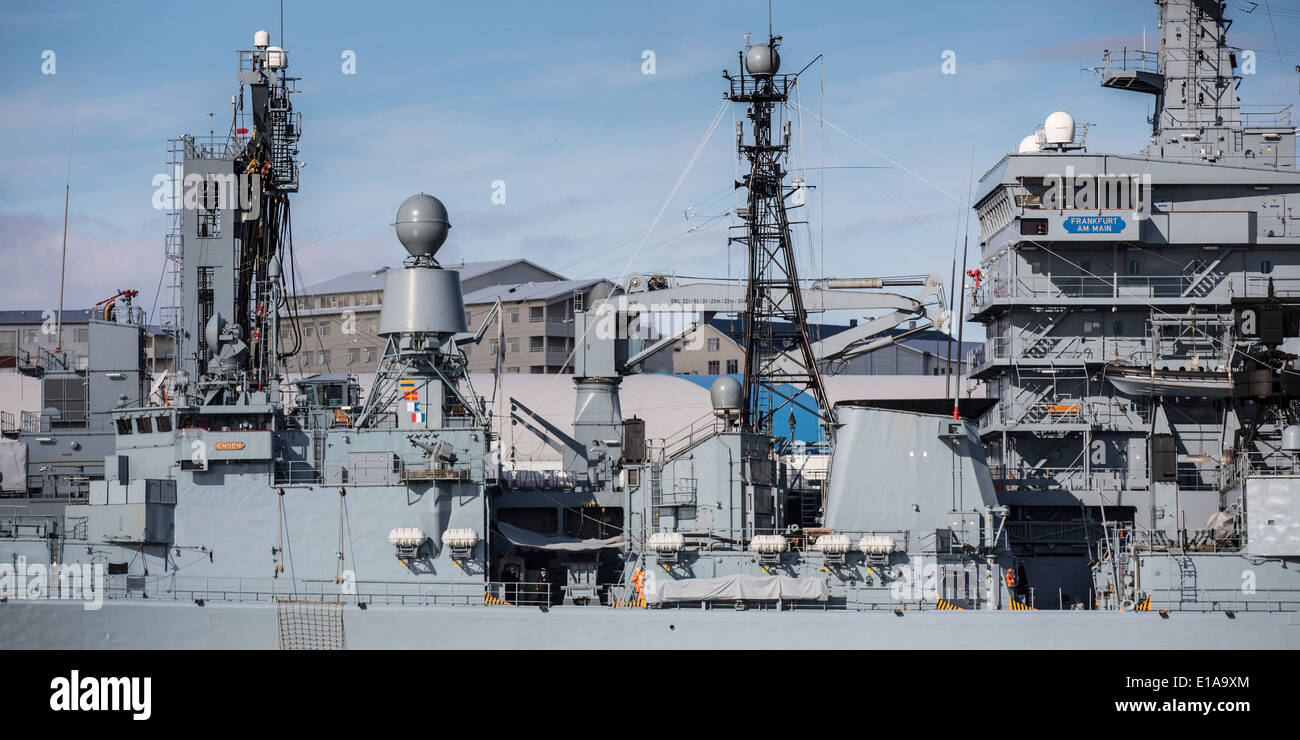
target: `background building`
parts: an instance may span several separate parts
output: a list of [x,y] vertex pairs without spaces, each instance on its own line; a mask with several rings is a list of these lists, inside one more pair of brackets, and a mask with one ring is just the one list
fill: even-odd
[[[834,375],[850,374],[863,375],[946,375],[950,366],[955,375],[961,362],[962,375],[966,374],[966,363],[959,359],[982,344],[975,342],[958,342],[946,333],[935,330],[921,330],[846,363],[823,363],[823,372]],[[709,375],[742,373],[744,358],[744,322],[740,319],[715,318],[700,328],[701,336],[676,343],[673,347],[670,372],[685,375]],[[854,319],[847,325],[825,324],[809,324],[810,339],[815,342],[856,326]],[[896,336],[911,332],[910,328],[897,328],[889,333]],[[948,360],[948,346],[951,339],[952,346],[951,365]]]
[[502,371],[508,373],[546,374],[572,372],[572,356],[576,339],[574,313],[610,296],[617,290],[612,282],[602,279],[587,279],[500,285],[479,289],[464,296],[470,331],[478,331],[499,299],[502,307],[498,325],[490,328],[479,346],[466,348],[471,372],[493,372],[500,347]]
[[[502,301],[506,356],[502,365],[507,373],[553,373],[567,371],[566,361],[573,347],[573,301],[590,301],[607,296],[614,284],[600,279],[572,280],[523,259],[461,263],[445,267],[459,271],[471,332],[478,328],[499,297]],[[363,375],[374,373],[387,342],[377,335],[387,267],[355,272],[302,288],[281,317],[280,346],[284,352],[299,344],[297,355],[288,360],[287,375],[293,377],[335,372]],[[498,332],[492,329],[481,345],[468,351],[473,370],[491,371]],[[300,331],[300,338],[295,337],[293,317]]]
[[[42,356],[52,355],[59,346],[69,370],[86,370],[88,348],[89,320],[101,318],[101,311],[93,309],[64,310],[62,318],[62,342],[59,341],[56,325],[57,310],[52,309],[0,310],[0,369],[11,369],[42,364]],[[170,369],[172,359],[172,339],[155,326],[151,326],[145,336],[146,367],[155,374]]]

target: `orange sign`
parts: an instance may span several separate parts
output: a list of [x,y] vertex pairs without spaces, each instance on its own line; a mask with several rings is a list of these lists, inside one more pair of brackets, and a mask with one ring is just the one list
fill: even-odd
[[213,444],[214,449],[224,451],[242,450],[246,447],[243,441],[220,441]]

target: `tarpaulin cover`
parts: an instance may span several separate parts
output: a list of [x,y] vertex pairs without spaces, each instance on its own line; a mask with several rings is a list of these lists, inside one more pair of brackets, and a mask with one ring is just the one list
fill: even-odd
[[25,443],[9,440],[0,440],[0,490],[12,492],[25,492],[27,483],[26,467],[27,461],[27,448]]
[[653,579],[646,590],[646,600],[652,602],[703,601],[718,600],[731,601],[746,600],[809,600],[824,601],[828,599],[828,589],[826,581],[820,578],[803,578],[787,576],[765,576],[734,575],[721,577],[673,580],[660,578]]
[[503,522],[497,522],[498,529],[509,541],[518,546],[543,550],[579,552],[618,547],[624,544],[625,539],[622,535],[606,539],[582,539],[561,537],[537,532]]

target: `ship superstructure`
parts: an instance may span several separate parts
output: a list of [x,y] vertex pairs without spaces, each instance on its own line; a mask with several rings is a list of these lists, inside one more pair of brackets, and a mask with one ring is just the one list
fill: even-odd
[[[817,366],[850,360],[894,340],[898,325],[945,328],[950,321],[939,276],[801,281],[794,268],[787,210],[807,207],[784,177],[785,132],[775,132],[772,114],[799,76],[779,74],[778,36],[746,47],[727,94],[747,113],[736,143],[751,162],[746,208],[737,227],[751,260],[743,283],[687,283],[662,274],[630,274],[609,298],[575,308],[574,374],[552,391],[573,395],[572,417],[548,418],[514,397],[492,408],[470,383],[465,352],[484,340],[496,315],[469,333],[458,274],[439,265],[436,254],[454,232],[446,205],[421,192],[396,207],[395,236],[407,254],[402,268],[387,271],[378,332],[387,347],[366,397],[353,377],[325,375],[285,383],[284,363],[301,345],[291,304],[295,276],[288,203],[298,184],[291,158],[299,126],[288,97],[287,54],[259,32],[252,52],[241,52],[240,83],[254,101],[245,127],[237,95],[231,134],[218,144],[180,139],[180,173],[199,193],[180,203],[168,249],[178,295],[167,325],[176,333],[178,366],[168,381],[101,411],[113,431],[100,471],[78,471],[85,493],[58,500],[33,484],[15,514],[0,515],[0,562],[64,579],[106,570],[103,607],[15,594],[0,604],[0,644],[183,647],[767,647],[1040,646],[1060,644],[1066,593],[1082,609],[1067,631],[1071,646],[1180,646],[1190,639],[1242,646],[1293,645],[1297,585],[1287,583],[1289,478],[1276,460],[1240,473],[1214,495],[1187,497],[1179,487],[1125,485],[1117,502],[1084,485],[1073,499],[1038,499],[1006,485],[1007,450],[1027,451],[1034,436],[1061,450],[1094,449],[1093,436],[1144,459],[1153,434],[1179,435],[1190,422],[1169,412],[1156,388],[1213,385],[1215,376],[1200,374],[1200,339],[1187,369],[1133,354],[1067,366],[1060,384],[1116,382],[1114,392],[1095,391],[1128,415],[1103,437],[1066,408],[1003,430],[988,427],[1019,399],[1007,391],[988,414],[986,400],[846,400],[829,407]],[[651,358],[718,314],[742,315],[750,341],[744,378],[718,377],[696,423],[662,439],[647,436],[645,420],[623,415],[619,388]],[[988,289],[1029,249],[1023,227],[1045,238],[1067,223],[1114,223],[1107,214],[1050,212],[1021,197],[1018,168],[1108,163],[1051,129],[1038,153],[1008,157],[980,200],[980,214],[1009,220],[986,226]],[[1300,326],[1300,311],[1274,290],[1218,321],[1241,343],[1240,315],[1257,310],[1258,346],[1222,363],[1232,389],[1245,372],[1251,392],[1249,438],[1300,447],[1300,426],[1283,434],[1274,418],[1288,418],[1287,381],[1270,363],[1289,361],[1281,334]],[[1259,567],[1261,592],[1228,602],[1185,598],[1168,607],[1187,610],[1174,630],[1134,612],[1169,601],[1159,586],[1190,561],[1205,582],[1235,589],[1243,561]],[[1075,300],[1022,304],[1001,288],[976,296],[975,316],[990,322],[1082,310]],[[527,429],[559,454],[554,470],[517,469],[501,437],[503,423]],[[1215,513],[1212,561],[1178,529],[1143,525],[1143,517],[1171,505],[1175,517]],[[821,443],[797,446],[780,432],[778,415],[794,405],[813,410],[825,426]],[[805,329],[809,313],[861,311],[871,318],[814,343]],[[1265,505],[1274,528],[1240,534],[1241,514]],[[1083,543],[1060,534],[1065,510],[1082,512]],[[1146,316],[1112,292],[1096,304]],[[693,317],[665,336],[660,314]],[[208,197],[224,180],[233,183],[233,201]],[[1274,179],[1294,176],[1279,167],[1245,172]],[[1203,331],[1216,317],[1176,316]],[[1226,603],[1244,616],[1225,625]],[[986,446],[1002,466],[990,474]],[[1187,163],[1141,156],[1174,168]]]
[[[1255,527],[1277,527],[1275,505],[1251,494],[1252,486],[1282,492],[1292,513],[1297,494],[1288,478],[1294,449],[1283,443],[1282,430],[1294,422],[1288,383],[1294,357],[1275,352],[1283,337],[1298,336],[1275,299],[1295,295],[1300,237],[1300,175],[1295,168],[1295,132],[1288,108],[1252,109],[1238,103],[1240,49],[1228,45],[1224,3],[1195,0],[1158,0],[1161,36],[1159,51],[1107,51],[1099,71],[1102,86],[1153,96],[1152,138],[1138,155],[1095,154],[1085,148],[1086,127],[1058,111],[983,177],[975,205],[981,225],[982,260],[970,316],[987,327],[987,342],[973,357],[973,372],[1000,401],[979,422],[1001,501],[1011,509],[1008,531],[1037,600],[1094,607],[1147,604],[1155,608],[1244,602],[1241,574],[1283,570],[1265,588],[1295,588],[1282,558],[1300,555],[1300,542],[1267,545],[1244,535]],[[1261,390],[1252,389],[1246,373],[1262,369]],[[1272,306],[1263,325],[1256,319],[1264,304]],[[1109,573],[1099,589],[1092,572]],[[1276,601],[1294,600],[1283,590]]]

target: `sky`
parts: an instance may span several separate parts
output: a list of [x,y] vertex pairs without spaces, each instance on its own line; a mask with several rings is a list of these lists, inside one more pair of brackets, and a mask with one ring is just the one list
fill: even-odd
[[[164,212],[154,208],[155,176],[166,172],[168,138],[228,129],[238,49],[250,48],[254,31],[264,28],[289,51],[290,72],[301,79],[295,107],[303,116],[301,189],[293,198],[293,231],[302,279],[311,284],[351,271],[400,264],[404,253],[390,228],[399,203],[414,192],[430,192],[446,202],[454,229],[439,256],[445,266],[464,260],[525,258],[575,279],[654,271],[718,278],[742,274],[741,252],[726,241],[736,199],[735,121],[744,111],[728,104],[710,137],[704,136],[723,105],[723,68],[735,69],[745,33],[766,37],[769,9],[763,0],[486,1],[480,2],[285,0],[282,28],[278,2],[3,2],[0,18],[0,265],[4,265],[0,309],[57,307],[65,183],[70,183],[65,305],[81,309],[126,287],[140,290],[140,305],[154,310],[163,266]],[[789,116],[793,125],[791,169],[814,187],[809,204],[792,212],[801,275],[815,277],[901,276],[937,272],[948,282],[955,246],[966,229],[970,185],[1056,109],[1090,124],[1089,151],[1137,152],[1148,137],[1149,96],[1102,89],[1090,68],[1108,48],[1158,47],[1157,8],[1151,0],[860,2],[774,0],[771,13],[785,72],[804,70]],[[1239,89],[1244,103],[1290,105],[1298,100],[1300,0],[1269,0],[1269,5],[1230,0],[1230,44],[1257,52],[1258,67]],[[970,261],[978,261],[978,226],[971,223]],[[956,74],[940,70],[948,51]],[[348,51],[356,73],[344,73]]]

